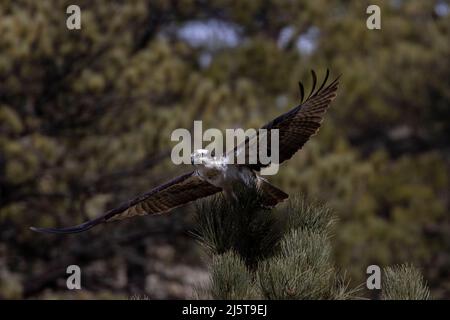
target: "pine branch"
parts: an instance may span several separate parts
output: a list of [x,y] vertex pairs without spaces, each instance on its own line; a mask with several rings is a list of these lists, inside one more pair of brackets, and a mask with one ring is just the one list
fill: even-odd
[[[261,196],[256,187],[250,188],[238,185],[234,188],[237,199],[227,199],[220,195],[208,199],[200,203],[197,208],[197,228],[196,236],[212,257],[211,271],[211,282],[207,288],[203,288],[206,296],[216,299],[246,299],[251,298],[274,299],[354,299],[362,287],[351,288],[345,274],[337,271],[334,266],[330,237],[335,220],[332,210],[323,204],[311,203],[302,198],[291,199],[287,205],[270,210],[261,206]],[[419,271],[408,265],[385,268],[382,299],[429,299],[429,291]]]
[[405,264],[385,268],[383,274],[384,276],[382,282],[382,300],[426,300],[430,299],[430,292],[422,275],[413,265]]
[[255,188],[247,188],[243,186],[236,185],[234,190],[238,200],[230,199],[225,199],[222,194],[209,198],[198,204],[196,220],[198,228],[195,233],[201,244],[207,249],[210,254],[222,254],[230,250],[234,251],[241,256],[247,266],[251,269],[256,268],[258,261],[268,257],[273,254],[279,241],[283,235],[285,227],[285,220],[278,217],[279,213],[263,208],[260,204],[260,195]]
[[200,242],[212,256],[211,275],[211,282],[208,288],[204,288],[205,295],[219,299],[241,299],[247,297],[255,297],[267,299],[351,299],[358,289],[349,289],[349,282],[335,271],[332,261],[331,247],[329,240],[332,225],[335,220],[331,210],[323,205],[310,204],[304,199],[293,199],[285,206],[271,210],[261,207],[261,195],[255,187],[251,188],[237,185],[234,189],[237,199],[233,200],[224,198],[221,194],[200,203],[197,208],[197,222],[198,228],[196,234]]
[[253,299],[257,297],[257,288],[255,287],[252,275],[241,258],[234,251],[228,251],[227,253],[220,255],[214,255],[212,263],[210,280],[211,278],[210,290],[206,289],[211,297],[211,298],[216,299],[232,300],[241,299]]

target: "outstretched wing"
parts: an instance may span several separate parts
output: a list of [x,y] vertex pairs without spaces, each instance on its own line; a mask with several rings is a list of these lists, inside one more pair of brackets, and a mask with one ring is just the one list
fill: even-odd
[[[329,70],[327,70],[326,76],[320,87],[316,91],[317,77],[314,71],[311,71],[313,80],[312,90],[308,96],[304,101],[304,88],[301,82],[299,84],[301,95],[301,103],[296,107],[274,119],[262,127],[262,129],[267,129],[267,155],[271,157],[270,143],[271,139],[270,135],[271,129],[279,129],[279,164],[289,159],[308,141],[310,137],[317,133],[324,116],[331,102],[335,98],[338,85],[339,77],[327,85],[327,81],[329,76]],[[257,143],[259,135],[256,139],[248,139],[233,150],[235,156],[241,152],[245,151],[247,159],[249,150],[253,149],[258,151],[257,164],[245,164],[255,170],[260,170],[264,165],[259,162],[259,150],[253,144]]]
[[117,207],[94,219],[79,225],[71,227],[58,229],[59,228],[40,228],[30,227],[34,231],[48,233],[57,233],[62,234],[83,232],[99,224],[112,221],[128,218],[139,215],[154,214],[158,214],[163,213],[197,199],[211,195],[221,191],[222,189],[214,186],[201,178],[195,172],[191,172],[180,176],[164,184],[153,189],[148,192]]

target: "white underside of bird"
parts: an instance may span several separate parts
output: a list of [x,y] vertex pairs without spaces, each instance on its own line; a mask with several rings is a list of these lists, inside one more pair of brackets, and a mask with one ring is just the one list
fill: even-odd
[[213,185],[222,189],[226,195],[235,198],[235,194],[233,192],[233,183],[240,182],[248,186],[252,184],[258,186],[261,181],[265,180],[248,167],[230,164],[229,158],[227,156],[219,157],[209,157],[209,151],[205,149],[197,149],[192,155],[192,163],[196,169],[196,173],[203,179]]

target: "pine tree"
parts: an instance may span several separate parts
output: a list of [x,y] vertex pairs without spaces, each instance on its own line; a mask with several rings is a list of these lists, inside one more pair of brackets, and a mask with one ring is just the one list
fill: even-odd
[[403,264],[397,266],[385,268],[383,274],[384,274],[382,286],[383,289],[382,294],[382,299],[389,300],[426,300],[430,299],[430,292],[420,272],[413,266],[409,264]]
[[[323,204],[309,202],[304,198],[295,198],[274,209],[260,207],[260,194],[255,187],[251,188],[235,186],[237,200],[230,200],[220,194],[198,203],[196,217],[197,227],[195,235],[211,257],[210,272],[210,283],[198,291],[200,296],[215,299],[348,299],[357,298],[362,286],[350,287],[346,273],[336,269],[333,260],[331,241],[333,229],[336,220],[332,210]],[[382,299],[429,299],[429,291],[420,272],[409,265],[384,268]]]

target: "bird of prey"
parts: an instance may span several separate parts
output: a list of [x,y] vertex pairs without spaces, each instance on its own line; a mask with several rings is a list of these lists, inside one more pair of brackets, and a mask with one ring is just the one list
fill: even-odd
[[[99,217],[76,226],[64,228],[39,228],[31,227],[31,229],[38,232],[64,234],[82,232],[102,223],[124,219],[139,215],[151,215],[164,213],[195,200],[209,196],[224,191],[227,195],[231,191],[233,183],[237,181],[254,182],[263,195],[264,206],[273,206],[289,197],[286,193],[272,185],[257,173],[265,166],[258,162],[251,164],[228,164],[226,156],[218,159],[209,155],[205,149],[198,149],[192,154],[191,159],[194,166],[194,171],[182,175],[108,211]],[[317,78],[315,72],[311,70],[313,82],[311,91],[305,100],[304,87],[300,81],[299,85],[301,96],[300,104],[289,111],[277,117],[262,127],[268,132],[272,129],[279,129],[279,164],[291,158],[309,139],[312,135],[316,134],[321,124],[324,115],[336,95],[339,77],[327,84],[330,70],[327,70],[325,79],[316,91]],[[248,139],[229,152],[236,154],[244,148],[248,148]]]

